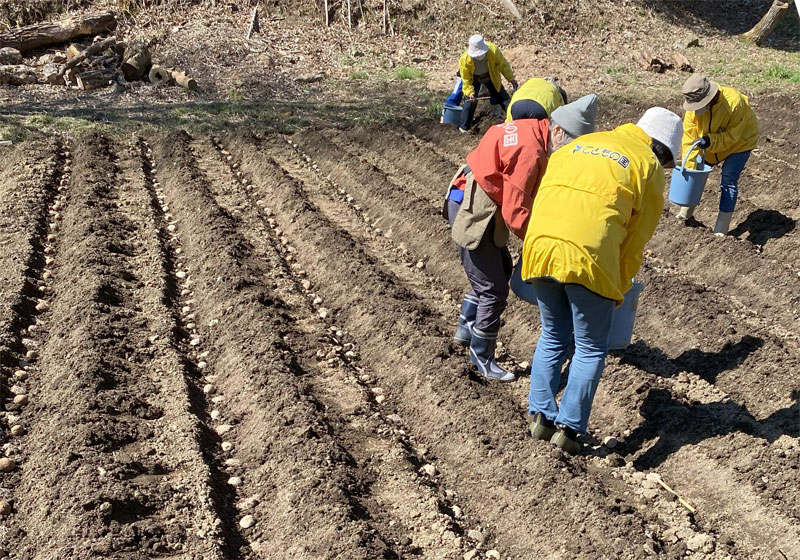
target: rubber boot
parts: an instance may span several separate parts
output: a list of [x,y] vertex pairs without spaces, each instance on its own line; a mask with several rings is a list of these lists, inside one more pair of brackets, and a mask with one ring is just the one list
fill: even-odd
[[730,224],[732,216],[732,212],[724,212],[720,211],[713,232],[717,237],[722,237],[728,234],[730,228]]
[[469,347],[472,339],[472,326],[474,323],[477,312],[478,305],[478,301],[476,297],[468,294],[464,297],[460,314],[458,320],[458,325],[453,338],[455,342],[464,347]]
[[470,361],[477,366],[478,371],[485,377],[491,379],[495,379],[504,382],[516,381],[516,376],[498,365],[495,359],[495,350],[497,338],[497,333],[487,333],[477,328],[473,327],[470,348]]
[[577,440],[578,434],[572,429],[563,425],[557,425],[557,430],[550,440],[551,443],[568,453],[574,455],[579,454],[582,446]]
[[691,219],[695,210],[696,206],[681,206],[679,211],[675,217],[685,221]]
[[541,412],[537,412],[534,416],[533,422],[529,426],[529,430],[533,438],[546,441],[550,441],[556,430],[556,426],[553,422],[548,420]]

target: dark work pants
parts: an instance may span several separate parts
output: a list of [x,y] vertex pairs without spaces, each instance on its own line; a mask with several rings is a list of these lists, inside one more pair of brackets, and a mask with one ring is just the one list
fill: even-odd
[[[509,282],[513,268],[512,258],[507,247],[499,248],[494,245],[493,240],[494,222],[493,218],[477,248],[472,251],[459,246],[458,251],[466,274],[472,288],[472,293],[478,300],[478,307],[474,327],[486,333],[495,333],[499,331],[501,322],[501,315],[506,307],[509,290]],[[460,204],[450,200],[448,204],[448,217],[451,228]]]
[[[505,112],[511,97],[502,85],[498,91],[494,86],[490,78],[488,81],[483,83],[489,91],[490,95],[490,103],[493,105],[500,105]],[[462,114],[461,128],[466,130],[472,126],[474,116],[477,106],[478,100],[471,100],[465,96]],[[474,86],[476,93],[476,97],[480,87],[481,83],[475,82]]]
[[548,115],[542,105],[533,100],[527,99],[522,99],[514,102],[511,108],[511,116],[513,120],[526,119],[535,119],[540,120],[547,119]]

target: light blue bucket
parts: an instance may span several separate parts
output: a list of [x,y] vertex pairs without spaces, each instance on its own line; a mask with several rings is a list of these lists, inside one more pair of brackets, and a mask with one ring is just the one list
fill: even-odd
[[644,283],[634,282],[631,288],[625,295],[623,304],[614,310],[609,335],[609,349],[614,350],[626,348],[631,342],[637,310],[639,297],[644,287]]
[[681,166],[675,168],[672,174],[669,193],[669,198],[670,202],[682,206],[697,206],[700,202],[706,181],[712,169],[709,165],[706,164],[703,156],[703,161],[698,169],[694,170],[685,168],[689,156],[694,149],[699,144],[700,138],[692,144],[692,145],[685,155]]
[[442,115],[443,119],[442,123],[453,124],[459,127],[461,124],[462,107],[458,106],[444,104],[443,111]]

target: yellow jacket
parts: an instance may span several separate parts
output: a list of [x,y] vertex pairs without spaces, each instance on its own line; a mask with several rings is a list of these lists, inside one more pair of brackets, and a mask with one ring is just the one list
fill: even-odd
[[645,245],[653,235],[662,211],[665,173],[650,147],[650,137],[635,124],[625,124],[613,130],[584,135],[552,154],[534,202],[523,247],[522,279],[549,277],[564,283],[577,283],[604,297],[621,302],[641,264]]
[[556,86],[547,80],[540,78],[531,78],[522,85],[513,95],[507,110],[507,117],[506,122],[513,120],[511,114],[511,107],[517,100],[532,100],[540,104],[544,109],[549,117],[554,110],[564,104],[561,94]]
[[[515,77],[510,65],[503,55],[500,49],[494,43],[487,41],[487,45],[489,49],[486,55],[490,78],[495,88],[499,91],[502,85],[501,75],[505,77],[509,82],[513,81]],[[463,82],[462,89],[464,96],[468,97],[476,92],[473,82],[474,62],[466,49],[462,54],[459,60],[459,66],[460,76]]]
[[[706,149],[705,160],[712,164],[720,163],[731,154],[751,150],[756,146],[759,132],[757,118],[749,103],[748,97],[732,88],[719,86],[720,95],[718,101],[699,117],[694,111],[686,111],[683,124],[684,132],[682,140],[682,157],[684,157],[694,141],[704,136],[708,135],[712,145]],[[696,168],[696,158],[699,152],[695,150],[687,163],[687,168],[691,169]]]

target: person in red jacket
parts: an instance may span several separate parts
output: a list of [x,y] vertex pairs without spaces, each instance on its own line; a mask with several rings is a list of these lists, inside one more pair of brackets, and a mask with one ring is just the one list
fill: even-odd
[[509,232],[524,240],[533,201],[539,182],[545,170],[550,153],[577,137],[594,131],[598,97],[592,94],[556,109],[548,120],[521,119],[493,126],[485,134],[477,147],[467,155],[467,165],[461,167],[449,185],[445,205],[446,212],[464,269],[472,289],[464,298],[454,341],[469,348],[471,361],[486,378],[512,382],[516,377],[498,365],[495,359],[495,349],[501,315],[506,306],[513,261],[506,245]]

